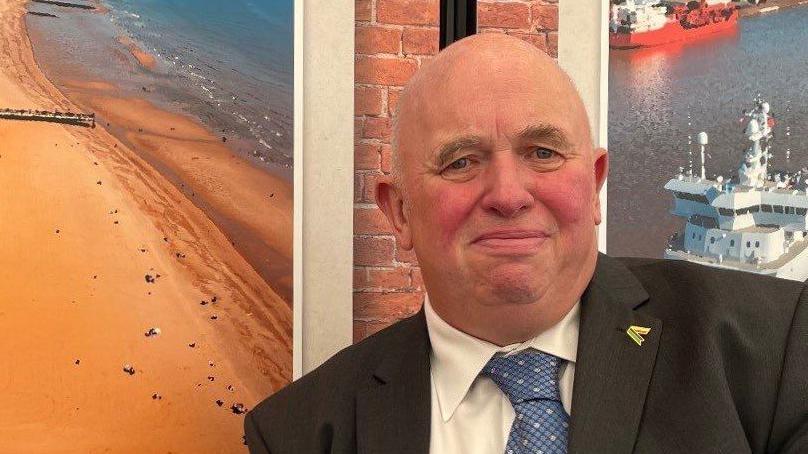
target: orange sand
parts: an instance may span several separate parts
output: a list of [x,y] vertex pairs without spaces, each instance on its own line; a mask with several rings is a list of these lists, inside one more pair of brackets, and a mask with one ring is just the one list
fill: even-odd
[[134,58],[137,60],[140,65],[147,69],[152,70],[156,69],[156,60],[154,56],[149,53],[144,51],[131,39],[125,36],[117,36],[117,41],[126,47]]
[[[126,142],[154,149],[140,151],[156,164],[149,163],[101,127],[92,129],[48,123],[0,120],[0,406],[0,453],[62,453],[131,452],[216,453],[247,452],[241,441],[243,416],[228,411],[231,404],[238,401],[249,407],[291,379],[291,311],[288,304],[266,283],[199,206],[238,226],[291,259],[291,188],[231,156],[201,127],[136,100],[115,100],[113,87],[91,81],[84,90],[107,94],[108,113],[115,121],[154,125],[142,134],[130,133]],[[0,7],[0,107],[79,110],[50,84],[36,68],[21,18],[26,0],[4,0]],[[154,165],[193,186],[196,200],[191,200],[154,169]],[[160,327],[162,334],[150,338],[143,335],[151,327]],[[127,362],[136,368],[133,376],[122,371]],[[269,187],[277,188],[273,199],[265,197]],[[148,284],[144,275],[161,276]]]

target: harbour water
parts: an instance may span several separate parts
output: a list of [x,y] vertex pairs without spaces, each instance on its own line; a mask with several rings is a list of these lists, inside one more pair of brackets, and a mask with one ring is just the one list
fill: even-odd
[[672,196],[662,188],[669,179],[675,177],[681,166],[687,173],[691,161],[697,173],[700,165],[696,136],[701,130],[709,134],[707,175],[734,176],[747,143],[742,133],[741,110],[753,108],[753,97],[760,95],[770,102],[777,123],[773,145],[773,168],[794,171],[808,166],[808,22],[808,7],[798,7],[739,20],[736,30],[699,41],[638,50],[614,50],[610,51],[608,144],[610,153],[610,171],[608,187],[607,250],[612,255],[662,258],[670,234],[682,228],[683,220],[670,214]]
[[[45,74],[60,88],[65,82],[85,79],[110,81],[129,94],[146,98],[164,107],[195,116],[212,130],[228,133],[238,144],[235,148],[257,164],[278,169],[289,175],[292,164],[293,23],[293,0],[102,0],[100,4],[110,10],[105,13],[89,13],[85,10],[35,3],[29,3],[28,10],[53,14],[59,18],[28,15],[26,22],[38,62]],[[136,64],[124,45],[119,42],[121,38],[133,40],[140,48],[156,57],[156,68],[148,70]],[[75,0],[80,4],[98,4],[85,0]]]

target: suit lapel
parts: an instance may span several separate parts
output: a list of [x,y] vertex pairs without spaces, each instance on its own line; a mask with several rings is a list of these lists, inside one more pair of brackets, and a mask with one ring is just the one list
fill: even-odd
[[[616,260],[600,254],[594,278],[581,299],[581,322],[573,394],[569,448],[568,453],[629,453],[633,450],[662,331],[662,324],[660,320],[645,316],[633,310],[648,300],[648,294],[630,271]],[[625,331],[632,325],[651,328],[641,346],[636,344]]]
[[414,453],[419,454],[427,454],[429,449],[431,406],[430,377],[430,348],[423,307],[419,313],[402,323],[402,331],[391,346],[384,351],[385,356],[373,375],[373,385],[357,396],[356,420],[357,428],[357,450],[359,454],[385,453],[394,454]]

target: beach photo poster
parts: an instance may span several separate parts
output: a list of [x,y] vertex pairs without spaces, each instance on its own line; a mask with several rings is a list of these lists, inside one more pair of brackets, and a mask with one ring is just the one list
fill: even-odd
[[798,1],[778,0],[759,2],[611,0],[608,22],[609,57],[608,147],[611,155],[608,187],[607,250],[612,255],[687,260],[712,266],[805,281],[808,277],[808,259],[806,178],[808,174],[808,46],[808,5]]
[[242,436],[245,411],[291,381],[293,364],[293,149],[294,45],[294,0],[3,0],[0,4],[0,343],[0,452],[179,452],[212,453],[247,452]]

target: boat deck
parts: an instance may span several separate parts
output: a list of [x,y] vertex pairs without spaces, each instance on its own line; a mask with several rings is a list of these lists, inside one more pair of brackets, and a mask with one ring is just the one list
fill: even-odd
[[777,259],[769,262],[758,265],[740,262],[731,258],[724,259],[720,264],[717,259],[710,257],[704,257],[681,250],[667,249],[666,254],[679,259],[714,266],[730,269],[734,269],[763,274],[774,274],[779,269],[795,258],[808,248],[808,239],[804,239],[793,244],[788,251]]

